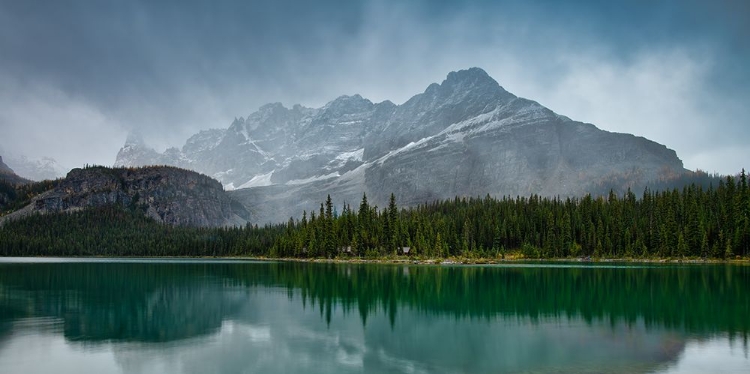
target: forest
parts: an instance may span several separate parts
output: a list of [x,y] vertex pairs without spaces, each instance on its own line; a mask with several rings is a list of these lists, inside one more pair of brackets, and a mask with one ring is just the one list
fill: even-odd
[[606,196],[574,198],[518,197],[462,197],[429,203],[406,209],[399,208],[393,194],[387,207],[380,208],[370,204],[365,194],[356,210],[347,204],[335,206],[330,195],[315,212],[303,212],[301,219],[290,218],[286,223],[225,228],[191,228],[162,225],[146,217],[138,206],[123,208],[111,206],[92,208],[68,214],[38,215],[7,222],[0,229],[0,256],[241,256],[279,258],[375,258],[406,256],[411,258],[506,259],[588,258],[647,259],[727,259],[746,258],[750,253],[750,194],[744,169],[737,177],[729,176],[707,187],[694,183],[678,188],[653,191],[647,188],[639,195],[629,190],[620,195],[612,191]]

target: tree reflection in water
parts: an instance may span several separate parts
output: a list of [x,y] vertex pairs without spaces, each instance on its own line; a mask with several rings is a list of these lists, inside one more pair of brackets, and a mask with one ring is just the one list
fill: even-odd
[[[278,360],[279,343],[296,358],[315,352],[310,359],[327,357],[332,346],[343,362],[357,362],[370,371],[390,371],[411,365],[415,371],[509,371],[565,367],[572,371],[605,364],[609,371],[646,371],[677,359],[689,341],[705,341],[716,336],[726,336],[747,348],[750,267],[726,265],[681,266],[587,266],[556,264],[497,266],[430,266],[236,262],[228,261],[88,261],[59,263],[0,263],[0,351],[12,340],[19,321],[51,317],[59,321],[65,341],[94,344],[148,343],[150,348],[178,349],[166,343],[217,336],[231,340],[240,349],[246,345],[255,346],[256,353],[263,352],[262,344],[276,347],[265,354]],[[245,351],[245,358],[261,359]],[[305,369],[286,366],[289,370]]]

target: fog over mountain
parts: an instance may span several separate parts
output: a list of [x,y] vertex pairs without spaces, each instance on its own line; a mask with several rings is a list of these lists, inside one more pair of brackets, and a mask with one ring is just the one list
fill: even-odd
[[53,180],[62,177],[64,177],[68,170],[57,163],[57,161],[49,157],[44,157],[40,159],[30,159],[25,156],[18,156],[11,154],[6,155],[6,163],[12,167],[17,174],[34,181],[49,180]]
[[224,127],[270,101],[318,109],[341,94],[358,94],[374,103],[390,100],[399,106],[433,82],[440,82],[447,72],[479,65],[516,96],[531,98],[550,110],[609,131],[637,134],[674,149],[688,168],[734,174],[747,165],[750,102],[750,2],[739,0],[684,0],[613,2],[586,0],[548,2],[471,0],[465,1],[324,0],[313,2],[278,0],[204,2],[200,1],[25,1],[0,1],[0,147],[34,161],[50,156],[66,170],[88,164],[110,164],[131,131],[139,131],[150,146],[161,152],[171,147],[182,147],[187,139],[201,130]]
[[199,171],[217,179],[250,209],[253,222],[278,222],[316,208],[327,194],[356,206],[365,191],[372,201],[383,206],[392,192],[402,205],[411,205],[457,196],[512,195],[576,196],[589,192],[600,183],[616,178],[632,183],[641,183],[685,172],[675,152],[660,144],[633,135],[611,133],[557,114],[533,101],[518,97],[507,91],[479,67],[449,73],[441,84],[433,83],[400,106],[388,101],[374,103],[358,95],[339,97],[320,108],[308,108],[298,105],[288,108],[279,103],[267,104],[248,116],[236,118],[227,129],[204,130],[191,137],[181,149],[171,148],[161,153],[147,147],[139,135],[131,135],[117,156],[115,166],[172,165]]

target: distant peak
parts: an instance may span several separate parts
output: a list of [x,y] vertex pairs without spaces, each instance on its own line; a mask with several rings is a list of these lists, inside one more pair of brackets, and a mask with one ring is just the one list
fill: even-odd
[[231,126],[235,126],[240,125],[245,123],[245,119],[241,116],[239,118],[235,117],[231,125]]
[[467,83],[474,84],[488,84],[497,85],[499,84],[482,69],[477,67],[473,67],[468,69],[450,72],[447,77],[443,84]]
[[277,102],[273,103],[269,103],[264,105],[259,108],[259,111],[263,112],[268,111],[275,111],[281,109],[286,110],[286,109],[281,102]]
[[439,90],[441,86],[439,85],[441,84],[433,83],[429,85],[425,91],[425,92],[429,93],[430,92],[434,92]]
[[343,95],[338,97],[324,106],[324,108],[349,108],[353,107],[357,108],[362,107],[367,107],[373,105],[369,100],[364,98],[358,94],[350,95]]
[[385,100],[381,102],[376,104],[377,105],[381,106],[390,107],[397,106],[392,101],[388,100]]
[[125,146],[144,146],[145,144],[143,137],[138,131],[134,130],[130,131],[126,139]]
[[358,94],[355,94],[350,96],[348,95],[344,95],[340,96],[334,100],[332,101],[337,102],[349,102],[366,101],[368,101]]

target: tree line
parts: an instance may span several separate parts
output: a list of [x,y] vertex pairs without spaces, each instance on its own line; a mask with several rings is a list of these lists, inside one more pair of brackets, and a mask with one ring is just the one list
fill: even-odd
[[356,210],[347,204],[335,206],[330,195],[317,211],[303,212],[301,219],[290,218],[286,223],[228,228],[190,228],[161,225],[146,217],[136,209],[101,207],[68,214],[36,216],[6,223],[0,230],[0,255],[11,256],[38,255],[63,256],[102,255],[115,256],[256,256],[309,258],[364,257],[372,258],[406,254],[422,258],[504,258],[508,256],[531,258],[710,258],[729,259],[750,254],[750,197],[745,170],[737,177],[729,176],[708,187],[693,183],[681,188],[656,191],[647,188],[638,196],[629,189],[620,196],[612,191],[607,196],[595,197],[588,195],[581,198],[511,197],[457,198],[424,204],[408,209],[399,208],[392,194],[388,205],[382,209],[370,203],[365,194]]

